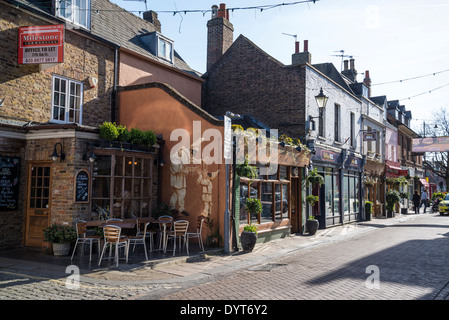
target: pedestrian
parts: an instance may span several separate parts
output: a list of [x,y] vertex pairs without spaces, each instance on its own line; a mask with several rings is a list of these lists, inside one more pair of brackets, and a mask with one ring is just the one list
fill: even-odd
[[426,213],[426,209],[428,200],[428,196],[425,190],[424,190],[421,195],[421,205],[425,204],[424,205],[424,212],[422,213]]
[[420,204],[421,197],[420,196],[418,193],[418,191],[416,190],[413,196],[412,200],[414,205],[415,213],[415,214],[419,214]]

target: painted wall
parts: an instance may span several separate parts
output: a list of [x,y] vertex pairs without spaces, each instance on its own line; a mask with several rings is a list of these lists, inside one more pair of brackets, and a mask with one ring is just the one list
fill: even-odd
[[[203,136],[204,140],[201,144],[201,150],[204,157],[214,138],[210,142],[204,133],[212,133],[219,134],[218,145],[220,150],[222,150],[221,140],[223,129],[221,122],[211,117],[201,109],[185,100],[174,90],[164,84],[156,84],[156,87],[133,86],[126,89],[121,88],[118,95],[119,109],[119,123],[129,128],[136,127],[142,130],[152,130],[157,134],[161,134],[165,142],[162,152],[165,163],[162,169],[162,176],[161,189],[162,203],[170,204],[180,212],[184,210],[190,215],[186,216],[180,213],[179,217],[188,220],[193,230],[196,225],[197,217],[201,215],[210,215],[223,237],[223,215],[225,208],[225,165],[214,163],[207,165],[203,162],[199,164],[192,164],[181,166],[170,162],[170,152],[181,140],[177,135],[172,142],[170,136],[175,129],[184,129],[190,136],[189,145]],[[209,231],[203,226],[203,240],[207,235]],[[221,154],[215,154],[216,149],[210,154],[218,155],[221,160]],[[187,156],[186,152],[183,156]]]
[[197,77],[191,76],[180,71],[176,71],[158,64],[146,58],[140,57],[121,51],[120,54],[119,86],[135,85],[153,82],[161,82],[166,83],[175,88],[182,95],[197,105],[201,105],[201,87],[203,80]]

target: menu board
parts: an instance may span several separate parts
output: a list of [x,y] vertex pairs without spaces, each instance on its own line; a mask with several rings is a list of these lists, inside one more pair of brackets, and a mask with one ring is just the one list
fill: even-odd
[[87,170],[83,169],[76,174],[75,179],[75,202],[89,202],[89,174]]
[[0,211],[4,211],[15,210],[18,208],[18,199],[19,179],[20,159],[13,157],[0,157]]

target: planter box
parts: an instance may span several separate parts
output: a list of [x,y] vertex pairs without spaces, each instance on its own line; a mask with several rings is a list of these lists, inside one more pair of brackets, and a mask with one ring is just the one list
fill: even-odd
[[53,243],[53,252],[55,256],[68,256],[70,252],[70,243]]

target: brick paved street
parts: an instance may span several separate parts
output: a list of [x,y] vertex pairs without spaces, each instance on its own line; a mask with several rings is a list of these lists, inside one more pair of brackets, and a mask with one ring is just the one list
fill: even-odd
[[135,261],[128,264],[121,263],[119,269],[114,266],[86,267],[82,270],[78,289],[67,288],[69,258],[60,258],[60,263],[37,263],[4,257],[0,257],[0,300],[111,300],[141,299],[162,300],[246,300],[339,299],[355,300],[360,299],[440,300],[447,299],[449,292],[449,217],[432,214],[419,215],[408,215],[392,219],[376,219],[372,221],[321,230],[313,237],[295,236],[258,245],[253,253],[239,253],[229,256],[211,253],[202,258],[171,263],[164,263],[152,268],[149,264],[139,264]]
[[[277,261],[271,261],[264,265],[253,267],[226,277],[161,296],[147,296],[148,299],[157,298],[171,300],[193,299],[202,300],[231,299],[235,300],[270,299],[278,300],[291,299],[346,299],[350,300],[365,299],[388,300],[395,299],[405,300],[426,299],[445,299],[449,293],[448,287],[449,275],[449,217],[425,214],[409,221],[389,226],[382,225],[376,230],[349,239],[299,251]],[[379,269],[379,287],[375,288],[376,281],[368,281],[368,288],[366,282],[367,278],[375,274],[365,272],[370,265]]]

